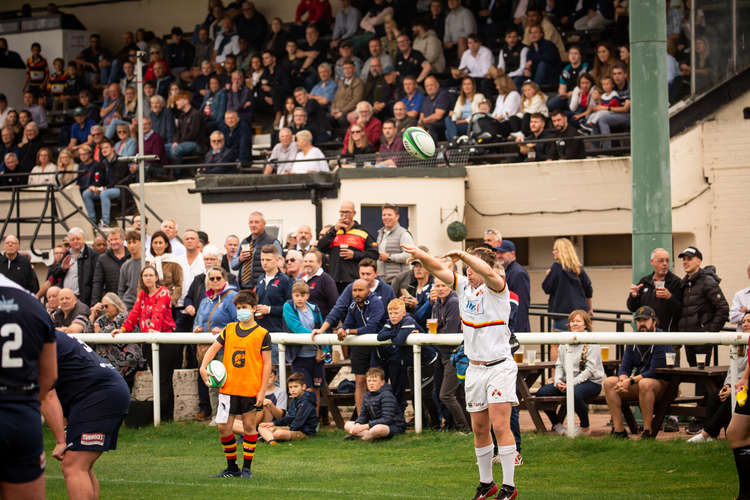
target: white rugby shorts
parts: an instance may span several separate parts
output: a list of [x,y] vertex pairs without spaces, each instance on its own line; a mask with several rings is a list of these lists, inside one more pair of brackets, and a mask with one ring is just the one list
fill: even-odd
[[467,411],[472,412],[482,411],[488,408],[489,403],[510,403],[515,406],[518,402],[516,391],[516,379],[518,368],[512,358],[508,358],[503,362],[489,367],[482,365],[468,364],[465,381],[465,395]]
[[216,414],[215,420],[217,424],[227,424],[230,412],[231,396],[226,394],[219,393],[218,398],[218,406]]

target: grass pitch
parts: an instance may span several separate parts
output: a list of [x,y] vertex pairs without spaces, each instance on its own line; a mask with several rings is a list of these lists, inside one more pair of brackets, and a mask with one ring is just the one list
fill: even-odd
[[[121,428],[117,451],[105,453],[97,462],[95,471],[100,482],[102,499],[133,499],[252,498],[282,499],[287,498],[324,499],[352,498],[365,499],[459,499],[472,497],[478,480],[472,436],[427,431],[421,435],[409,433],[384,442],[343,441],[344,431],[327,430],[306,441],[270,447],[259,442],[253,467],[254,478],[248,482],[238,479],[211,479],[225,464],[215,428],[195,423],[178,423],[137,430]],[[524,465],[515,470],[520,499],[702,499],[733,498],[737,491],[736,471],[730,449],[725,441],[693,445],[680,441],[621,441],[608,438],[580,438],[573,440],[556,436],[541,436],[529,433],[523,436]],[[49,431],[44,432],[48,454],[47,497],[55,499],[68,497],[58,462],[49,456],[54,442]],[[496,481],[501,479],[501,467],[496,465],[494,470]]]

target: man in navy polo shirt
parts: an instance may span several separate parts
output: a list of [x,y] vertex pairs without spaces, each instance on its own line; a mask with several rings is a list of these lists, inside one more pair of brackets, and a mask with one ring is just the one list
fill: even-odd
[[430,76],[425,79],[424,83],[425,89],[427,94],[423,100],[419,121],[419,125],[427,129],[435,141],[443,140],[445,134],[445,129],[444,118],[448,112],[450,107],[450,98],[448,94],[445,90],[441,89],[437,80],[434,76]]

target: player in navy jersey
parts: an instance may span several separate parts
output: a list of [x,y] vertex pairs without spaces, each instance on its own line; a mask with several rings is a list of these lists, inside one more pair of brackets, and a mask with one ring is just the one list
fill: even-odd
[[45,397],[56,377],[55,337],[53,324],[40,302],[25,290],[4,276],[0,275],[0,499],[43,499],[45,490],[44,473],[45,465],[39,399]]
[[[130,392],[126,382],[112,365],[98,356],[88,345],[60,331],[56,331],[58,372],[57,382],[42,403],[42,412],[56,440],[53,457],[62,461],[61,468],[65,479],[69,497],[77,499],[99,499],[99,485],[93,471],[94,463],[104,451],[116,449],[119,428],[130,404]],[[67,420],[67,427],[63,431],[63,415]]]

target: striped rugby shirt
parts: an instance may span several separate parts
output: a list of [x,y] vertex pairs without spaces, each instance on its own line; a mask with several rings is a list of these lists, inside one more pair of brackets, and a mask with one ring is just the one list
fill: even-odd
[[470,284],[467,277],[454,273],[454,284],[453,288],[459,298],[459,308],[464,336],[464,351],[470,360],[487,362],[512,357],[509,342],[511,333],[508,326],[511,309],[510,294],[507,284],[502,291],[498,292],[492,290],[484,284],[474,289]]

